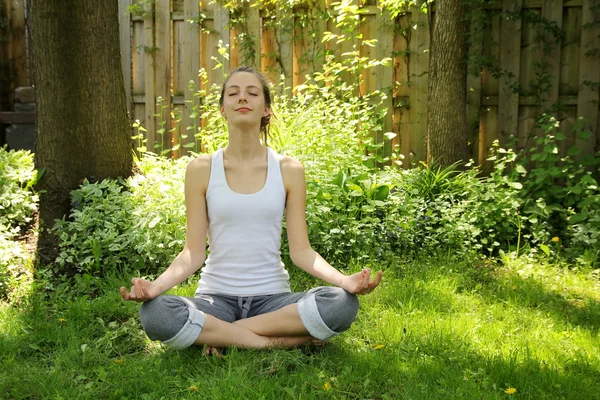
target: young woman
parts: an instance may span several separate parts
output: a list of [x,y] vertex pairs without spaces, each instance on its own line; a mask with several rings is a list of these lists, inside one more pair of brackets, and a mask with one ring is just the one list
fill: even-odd
[[[261,131],[266,143],[271,107],[270,90],[264,77],[250,68],[241,67],[231,73],[223,86],[220,99],[220,109],[228,125],[229,144],[210,156],[202,156],[190,162],[186,170],[185,183],[187,226],[185,246],[166,271],[153,282],[133,277],[130,293],[123,286],[120,290],[124,300],[143,302],[139,312],[142,324],[149,338],[179,349],[194,345],[217,347],[235,346],[248,348],[289,347],[300,345],[312,339],[325,340],[349,328],[359,310],[356,295],[370,293],[381,282],[381,272],[372,280],[369,268],[348,277],[335,269],[310,247],[307,231],[305,213],[306,187],[303,165],[293,158],[279,155],[260,142]],[[280,258],[283,211],[285,211],[290,254],[293,263],[308,273],[335,286],[318,287],[303,293],[291,293],[288,274]],[[205,263],[194,298],[160,295],[196,272]],[[205,261],[205,247],[207,234],[210,254]]]

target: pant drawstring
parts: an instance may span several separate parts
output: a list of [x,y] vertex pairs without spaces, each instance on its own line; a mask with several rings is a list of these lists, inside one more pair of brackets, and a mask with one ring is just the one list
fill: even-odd
[[245,297],[245,301],[244,302],[244,297],[238,297],[238,307],[240,308],[241,312],[241,319],[247,318],[247,316],[253,300],[253,296]]

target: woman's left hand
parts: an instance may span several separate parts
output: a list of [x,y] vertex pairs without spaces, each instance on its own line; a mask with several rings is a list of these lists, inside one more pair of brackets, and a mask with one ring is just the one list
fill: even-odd
[[351,293],[363,295],[372,292],[379,284],[382,278],[382,271],[379,271],[373,280],[371,280],[371,272],[370,268],[366,268],[361,271],[352,275],[346,277],[345,281],[341,287]]

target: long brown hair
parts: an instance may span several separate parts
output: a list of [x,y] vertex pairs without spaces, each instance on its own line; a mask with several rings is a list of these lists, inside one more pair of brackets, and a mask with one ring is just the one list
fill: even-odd
[[257,78],[261,84],[265,101],[265,105],[271,109],[271,113],[268,115],[261,118],[260,129],[264,145],[267,146],[267,139],[269,135],[269,127],[270,119],[272,114],[271,103],[271,94],[268,81],[263,74],[257,71],[250,67],[244,66],[240,66],[232,71],[227,78],[224,83],[221,91],[221,95],[219,101],[219,105],[222,106],[226,85],[230,77],[239,72],[246,72],[254,74]]

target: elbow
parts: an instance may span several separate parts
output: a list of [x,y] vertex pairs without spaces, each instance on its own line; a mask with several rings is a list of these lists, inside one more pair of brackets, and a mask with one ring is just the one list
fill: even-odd
[[193,272],[196,272],[203,264],[206,258],[206,251],[203,249],[191,249],[187,247],[182,251],[183,257],[187,260],[187,264]]
[[310,259],[312,254],[316,252],[310,247],[307,248],[301,249],[291,249],[290,247],[290,258],[293,263],[298,266],[300,266],[306,264],[305,260]]

